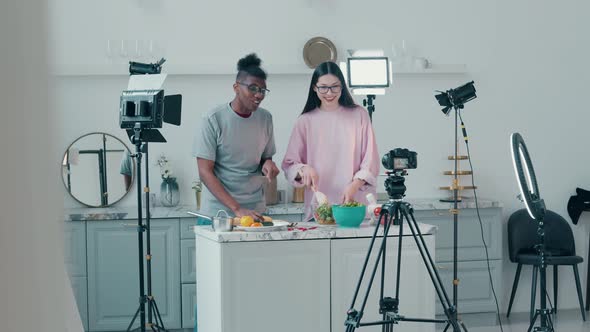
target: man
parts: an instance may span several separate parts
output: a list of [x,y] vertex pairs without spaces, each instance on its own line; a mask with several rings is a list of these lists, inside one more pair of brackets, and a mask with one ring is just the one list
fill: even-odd
[[275,147],[272,118],[268,111],[258,107],[269,91],[266,87],[266,73],[260,67],[261,60],[254,54],[250,54],[238,61],[238,73],[233,87],[236,97],[230,102],[219,106],[208,112],[203,118],[200,132],[195,136],[194,149],[200,177],[206,188],[203,192],[202,213],[214,216],[218,210],[230,210],[236,217],[249,216],[259,220],[266,207],[263,192],[264,181],[269,181],[277,176],[279,171],[272,158],[276,151]]
[[133,169],[134,167],[130,153],[127,149],[123,154],[123,158],[121,159],[120,166],[120,174],[123,175],[125,190],[125,191],[129,191],[130,188],[132,183]]

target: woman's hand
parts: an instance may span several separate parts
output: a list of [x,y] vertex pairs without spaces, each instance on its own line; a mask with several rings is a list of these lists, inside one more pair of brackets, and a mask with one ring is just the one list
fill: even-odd
[[345,189],[343,195],[343,202],[341,203],[348,203],[354,201],[354,197],[361,186],[365,184],[365,181],[360,179],[354,179]]
[[317,184],[319,180],[319,177],[316,171],[311,166],[305,165],[299,170],[299,174],[301,179],[301,182],[306,186],[310,188],[314,191],[318,190],[317,189]]

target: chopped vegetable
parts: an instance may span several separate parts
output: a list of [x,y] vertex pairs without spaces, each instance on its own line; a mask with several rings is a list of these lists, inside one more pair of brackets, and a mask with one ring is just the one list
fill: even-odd
[[346,203],[345,203],[340,206],[343,207],[359,207],[364,205],[360,203],[355,201],[351,201]]
[[319,206],[318,207],[315,212],[316,212],[316,218],[321,220],[324,221],[331,221],[333,220],[332,209],[331,205],[327,204],[323,204]]

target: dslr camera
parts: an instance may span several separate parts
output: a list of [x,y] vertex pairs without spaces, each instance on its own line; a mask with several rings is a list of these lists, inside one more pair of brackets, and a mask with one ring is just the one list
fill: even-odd
[[407,175],[407,169],[417,169],[417,153],[404,148],[397,148],[392,150],[391,150],[382,157],[382,163],[385,168],[389,170],[387,173],[388,176],[385,181],[385,188],[391,200],[401,200],[405,195],[406,187],[404,183],[405,181],[404,175]]
[[382,164],[385,168],[394,172],[399,171],[410,169],[417,169],[417,153],[404,148],[397,148],[392,150],[391,150],[382,157]]

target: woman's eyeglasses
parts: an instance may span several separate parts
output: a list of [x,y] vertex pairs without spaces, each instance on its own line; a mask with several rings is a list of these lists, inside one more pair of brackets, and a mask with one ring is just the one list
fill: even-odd
[[262,88],[255,84],[248,84],[241,82],[236,82],[239,84],[247,87],[247,88],[251,93],[255,94],[259,93],[263,95],[264,96],[266,95],[271,91],[265,88]]
[[342,86],[338,85],[334,85],[336,86],[316,86],[318,92],[322,94],[325,94],[329,92],[327,91],[331,91],[333,93],[340,93],[342,89]]

